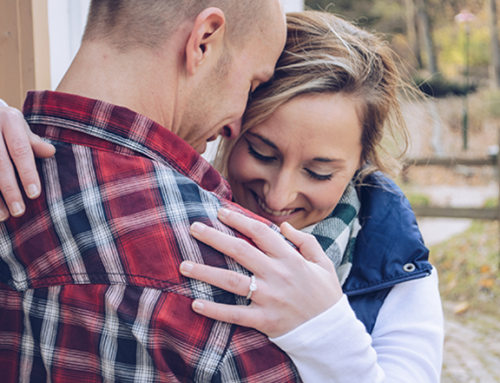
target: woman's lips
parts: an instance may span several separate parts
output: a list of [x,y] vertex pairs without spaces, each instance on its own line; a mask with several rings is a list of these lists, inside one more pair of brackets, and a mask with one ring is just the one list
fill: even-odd
[[274,222],[284,222],[291,218],[291,216],[300,211],[304,209],[300,208],[297,208],[285,210],[277,211],[270,209],[266,204],[255,192],[251,191],[252,195],[253,195],[256,202],[261,211],[259,215],[260,215]]

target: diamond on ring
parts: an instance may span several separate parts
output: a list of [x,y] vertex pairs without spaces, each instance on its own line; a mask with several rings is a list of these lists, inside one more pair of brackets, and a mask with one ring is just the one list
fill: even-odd
[[254,275],[252,275],[251,278],[251,282],[249,287],[249,291],[246,297],[246,299],[251,299],[252,293],[257,290],[256,280]]

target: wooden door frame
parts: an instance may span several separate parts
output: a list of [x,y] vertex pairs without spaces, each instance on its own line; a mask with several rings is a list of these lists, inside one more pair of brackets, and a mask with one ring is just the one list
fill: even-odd
[[8,104],[17,108],[21,108],[27,91],[37,89],[50,89],[50,52],[48,22],[48,11],[47,0],[1,0],[0,25],[0,98],[4,99]]

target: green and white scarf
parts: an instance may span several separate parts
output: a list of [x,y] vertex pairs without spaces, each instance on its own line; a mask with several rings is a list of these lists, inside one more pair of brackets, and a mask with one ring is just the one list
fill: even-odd
[[348,185],[334,210],[323,220],[307,227],[301,230],[315,236],[315,237],[322,247],[325,253],[334,265],[341,285],[344,283],[348,276],[352,266],[352,259],[356,237],[361,227],[359,223],[358,216],[360,208],[360,202],[356,190],[352,181]]

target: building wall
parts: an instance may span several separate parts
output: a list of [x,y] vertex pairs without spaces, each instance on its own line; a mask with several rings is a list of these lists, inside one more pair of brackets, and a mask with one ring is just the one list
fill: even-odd
[[284,4],[285,12],[295,12],[302,11],[304,8],[304,0],[284,0]]
[[49,37],[50,41],[51,77],[51,84],[52,90],[56,88],[70,64],[79,48],[85,25],[90,0],[48,0]]

